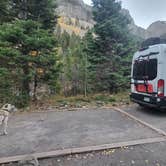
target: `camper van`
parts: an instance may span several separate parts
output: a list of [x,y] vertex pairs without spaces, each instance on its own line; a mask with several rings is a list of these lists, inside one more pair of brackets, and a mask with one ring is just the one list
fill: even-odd
[[157,45],[152,45],[145,48],[141,49],[137,52],[134,54],[132,62],[131,83],[131,96],[130,96],[132,101],[142,106],[154,107],[160,109],[166,109],[166,44],[155,44]]

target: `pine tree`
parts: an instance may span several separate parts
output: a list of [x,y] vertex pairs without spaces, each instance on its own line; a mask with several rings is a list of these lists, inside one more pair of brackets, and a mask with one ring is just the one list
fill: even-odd
[[115,92],[121,87],[125,84],[124,77],[124,73],[122,63],[123,65],[123,58],[129,54],[132,50],[133,46],[133,42],[129,34],[128,26],[129,22],[128,18],[122,14],[121,9],[121,5],[119,1],[113,0],[93,0],[93,13],[96,24],[94,27],[94,33],[89,40],[91,47],[88,54],[88,58],[91,64],[90,68],[93,74],[93,83],[96,90],[100,91]]
[[[36,89],[39,83],[45,83],[51,87],[52,91],[55,90],[58,76],[58,72],[59,68],[56,63],[57,61],[56,50],[57,42],[53,30],[54,30],[57,16],[55,14],[55,7],[52,0],[33,1],[29,0],[10,0],[10,8],[12,12],[13,21],[9,23],[5,23],[0,26],[0,56],[1,60],[0,69],[0,76],[4,78],[15,78],[16,81],[12,83],[13,87],[11,87],[13,93],[15,92],[14,88],[16,88],[17,94],[14,95],[21,99],[25,98],[26,102],[30,99],[30,93],[33,90],[30,88],[30,84],[34,83],[33,94],[34,100],[36,97]],[[18,99],[20,107],[25,102],[21,102]]]
[[56,0],[9,0],[10,2],[12,17],[13,15],[14,19],[29,20],[29,19],[35,21],[40,22],[42,26],[42,28],[52,30],[50,29],[54,30],[57,22],[57,17],[56,12],[55,10],[57,6],[56,5]]
[[53,79],[51,77],[54,73],[54,77],[57,78],[56,57],[56,53],[54,49],[56,44],[55,37],[47,31],[39,28],[42,26],[38,23],[33,21],[16,21],[16,22],[9,24],[10,23],[4,24],[0,27],[0,56],[1,62],[0,67],[5,69],[17,76],[21,82],[19,87],[20,91],[23,95],[29,96],[30,90],[30,83],[34,81],[37,85],[36,81],[49,83],[48,82]]
[[96,78],[96,63],[95,56],[96,52],[95,51],[97,48],[97,44],[95,39],[94,36],[93,30],[89,30],[85,35],[83,39],[82,40],[82,49],[84,56],[85,61],[84,70],[85,75],[84,76],[84,87],[85,97],[87,94],[87,92],[93,92],[97,91],[95,84],[94,85]]
[[10,12],[9,0],[1,0],[0,3],[0,24],[3,24],[1,23],[6,22],[10,20],[11,19]]

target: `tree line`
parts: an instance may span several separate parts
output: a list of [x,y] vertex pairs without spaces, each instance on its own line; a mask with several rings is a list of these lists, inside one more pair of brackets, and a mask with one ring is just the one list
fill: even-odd
[[67,97],[73,95],[82,94],[86,95],[90,93],[100,93],[98,92],[115,93],[129,87],[130,66],[132,54],[137,48],[139,43],[135,37],[131,35],[128,28],[129,19],[121,13],[121,4],[115,0],[93,0],[93,16],[96,23],[94,28],[90,29],[83,38],[81,38],[74,34],[70,35],[66,32],[61,33],[56,29],[58,14],[56,10],[57,5],[55,0],[1,0],[0,3],[0,82],[0,103],[11,102],[20,107],[28,105],[30,100],[37,101],[37,90],[39,86],[46,85],[48,89],[49,95],[63,94]]

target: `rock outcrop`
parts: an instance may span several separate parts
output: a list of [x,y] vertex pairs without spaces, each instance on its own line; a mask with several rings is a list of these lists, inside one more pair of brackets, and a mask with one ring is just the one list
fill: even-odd
[[58,7],[57,12],[60,17],[58,20],[59,26],[61,29],[61,31],[66,31],[71,34],[72,33],[74,32],[76,34],[82,36],[86,33],[88,29],[92,28],[94,25],[93,17],[92,15],[92,11],[91,7],[85,4],[84,4],[83,0],[58,0],[57,3],[58,3]]
[[58,11],[62,17],[63,16],[64,16],[72,18],[80,18],[78,19],[83,20],[89,23],[93,23],[92,15],[92,11],[91,7],[85,4],[84,4],[83,0],[57,0],[58,6]]
[[133,18],[131,17],[130,12],[126,9],[122,9],[122,13],[127,17],[129,17],[127,18],[131,21],[130,22],[129,28],[132,33],[137,36],[144,39],[145,37],[146,39],[146,30],[143,28],[136,25]]
[[146,32],[147,30],[146,38],[155,37],[165,36],[166,32],[166,21],[157,21],[153,23],[147,28]]

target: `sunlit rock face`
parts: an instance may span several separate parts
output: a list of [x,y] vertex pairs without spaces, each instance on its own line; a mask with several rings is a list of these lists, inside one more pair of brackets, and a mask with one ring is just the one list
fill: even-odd
[[74,32],[76,34],[82,36],[86,33],[88,29],[92,28],[94,25],[94,23],[92,15],[92,8],[84,3],[82,0],[59,0],[57,1],[58,5],[57,14],[61,16],[60,17],[58,20],[59,25],[59,29],[60,27],[62,32],[65,31],[66,31],[71,34],[72,33]]
[[58,6],[58,10],[61,15],[70,17],[79,18],[81,20],[87,21],[89,22],[93,22],[92,15],[92,11],[91,7],[85,4],[84,3],[82,0],[59,0],[57,1],[59,8]]

